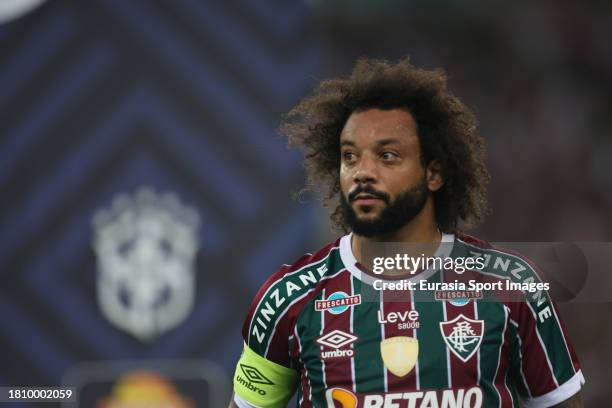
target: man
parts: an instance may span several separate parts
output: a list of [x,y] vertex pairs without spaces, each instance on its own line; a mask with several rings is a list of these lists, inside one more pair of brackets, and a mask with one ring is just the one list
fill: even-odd
[[435,256],[458,260],[462,254],[488,260],[484,265],[461,275],[447,268],[422,268],[405,281],[442,282],[468,276],[480,282],[539,282],[536,268],[526,259],[459,232],[458,222],[472,223],[482,219],[486,210],[485,187],[489,177],[483,163],[483,140],[477,135],[473,114],[447,90],[443,72],[418,70],[406,61],[393,65],[380,61],[360,59],[349,78],[324,81],[315,92],[291,111],[281,129],[292,145],[305,148],[309,187],[328,185],[328,200],[339,194],[339,203],[331,219],[348,233],[314,254],[305,255],[292,265],[284,265],[265,282],[253,300],[243,328],[244,350],[235,370],[232,407],[284,407],[297,389],[300,407],[519,407],[519,399],[528,407],[581,407],[580,389],[585,382],[576,357],[548,294],[509,296],[494,290],[466,292],[458,297],[439,290],[381,289],[381,283],[394,282],[393,269],[374,275],[364,253],[378,242],[431,243],[438,247]]

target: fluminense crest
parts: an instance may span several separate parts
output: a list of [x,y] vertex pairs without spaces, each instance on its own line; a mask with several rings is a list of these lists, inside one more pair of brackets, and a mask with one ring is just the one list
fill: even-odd
[[475,355],[481,344],[484,333],[484,320],[476,320],[465,317],[462,313],[450,321],[440,322],[440,328],[442,336],[450,351],[462,361],[467,362],[471,357]]

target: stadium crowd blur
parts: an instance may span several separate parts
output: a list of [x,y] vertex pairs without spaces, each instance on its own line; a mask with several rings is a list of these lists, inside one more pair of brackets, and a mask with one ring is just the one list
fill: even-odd
[[[612,241],[612,143],[609,107],[612,97],[612,28],[612,6],[605,3],[590,4],[574,2],[551,3],[511,2],[474,3],[470,2],[412,2],[408,5],[388,2],[358,2],[359,7],[345,7],[348,2],[318,3],[320,24],[326,49],[324,73],[335,74],[348,72],[355,59],[363,55],[393,60],[408,56],[415,65],[426,68],[442,67],[447,71],[450,89],[475,111],[487,148],[487,163],[491,176],[489,191],[490,214],[483,225],[468,231],[489,241]],[[587,383],[584,390],[585,406],[600,407],[609,406],[611,394],[606,373],[612,364],[612,356],[608,349],[612,343],[611,306],[612,294],[606,293],[606,302],[560,303],[560,308],[570,335],[579,353]],[[589,270],[589,275],[610,274],[609,270]],[[328,231],[327,214],[322,214],[322,230]],[[321,242],[334,236],[324,233]]]

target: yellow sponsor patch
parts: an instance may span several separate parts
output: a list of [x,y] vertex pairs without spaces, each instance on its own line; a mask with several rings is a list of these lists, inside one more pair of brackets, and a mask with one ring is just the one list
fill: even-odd
[[412,371],[417,362],[419,349],[419,345],[418,340],[412,337],[404,336],[397,336],[382,340],[380,346],[381,356],[385,366],[390,372],[399,377],[403,377]]

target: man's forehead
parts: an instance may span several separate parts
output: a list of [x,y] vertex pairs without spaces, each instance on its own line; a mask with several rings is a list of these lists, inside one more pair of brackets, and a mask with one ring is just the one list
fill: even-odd
[[345,125],[341,133],[341,141],[348,141],[360,137],[374,138],[395,136],[403,139],[402,135],[407,135],[406,139],[411,139],[410,136],[416,136],[416,124],[411,114],[407,111],[403,109],[392,109],[388,110],[376,109],[369,109],[352,113]]

